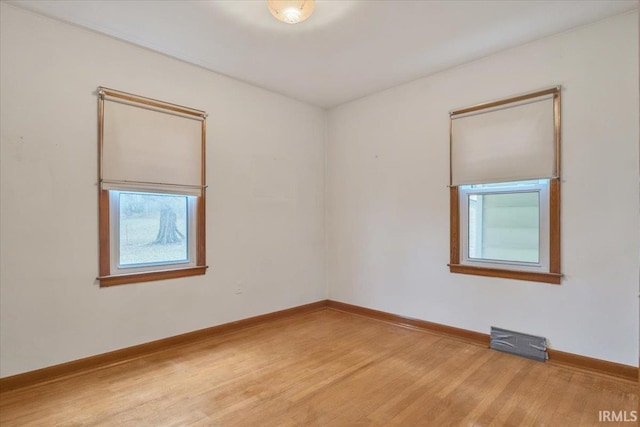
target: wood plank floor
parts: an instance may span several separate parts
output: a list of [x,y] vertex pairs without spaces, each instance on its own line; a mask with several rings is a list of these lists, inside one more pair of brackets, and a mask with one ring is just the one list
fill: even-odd
[[0,426],[382,426],[599,426],[632,425],[636,423],[599,422],[599,410],[635,412],[638,404],[637,384],[630,382],[550,365],[505,354],[457,340],[328,309],[273,321],[245,330],[218,336],[103,369],[37,386],[6,392],[0,396]]

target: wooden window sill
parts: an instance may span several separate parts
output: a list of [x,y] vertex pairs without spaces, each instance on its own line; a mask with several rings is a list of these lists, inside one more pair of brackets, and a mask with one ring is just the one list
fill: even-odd
[[493,277],[507,278],[512,279],[538,282],[554,284],[560,284],[562,279],[563,275],[558,273],[544,273],[525,271],[520,271],[480,267],[458,264],[448,264],[451,273],[455,273]]
[[175,278],[185,277],[205,274],[208,266],[197,266],[193,267],[176,269],[151,271],[127,274],[101,276],[96,278],[100,283],[100,287],[106,287],[127,284],[154,281]]

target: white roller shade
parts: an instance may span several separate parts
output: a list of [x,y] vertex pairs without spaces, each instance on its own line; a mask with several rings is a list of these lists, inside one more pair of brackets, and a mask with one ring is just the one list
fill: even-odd
[[480,110],[458,115],[452,114],[451,156],[452,180],[451,185],[456,185],[515,181],[531,179],[551,178],[556,176],[554,110],[553,94],[538,98],[534,98],[515,104],[506,104],[492,109]]
[[145,183],[168,184],[176,188],[183,186],[191,191],[198,186],[198,193],[203,184],[202,179],[202,121],[196,117],[190,117],[134,104],[122,103],[117,100],[105,99],[104,108],[102,155],[102,177],[104,189],[119,187],[115,183]]

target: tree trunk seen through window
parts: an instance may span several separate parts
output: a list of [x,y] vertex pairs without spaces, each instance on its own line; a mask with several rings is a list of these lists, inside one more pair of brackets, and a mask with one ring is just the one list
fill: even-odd
[[177,215],[170,207],[163,207],[161,211],[159,225],[158,233],[154,244],[168,244],[182,242],[185,236],[177,229]]

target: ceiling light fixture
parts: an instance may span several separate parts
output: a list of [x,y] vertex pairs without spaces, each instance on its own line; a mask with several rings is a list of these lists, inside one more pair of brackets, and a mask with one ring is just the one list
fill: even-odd
[[315,4],[315,0],[267,0],[269,10],[275,18],[285,23],[294,24],[304,21],[312,14]]

